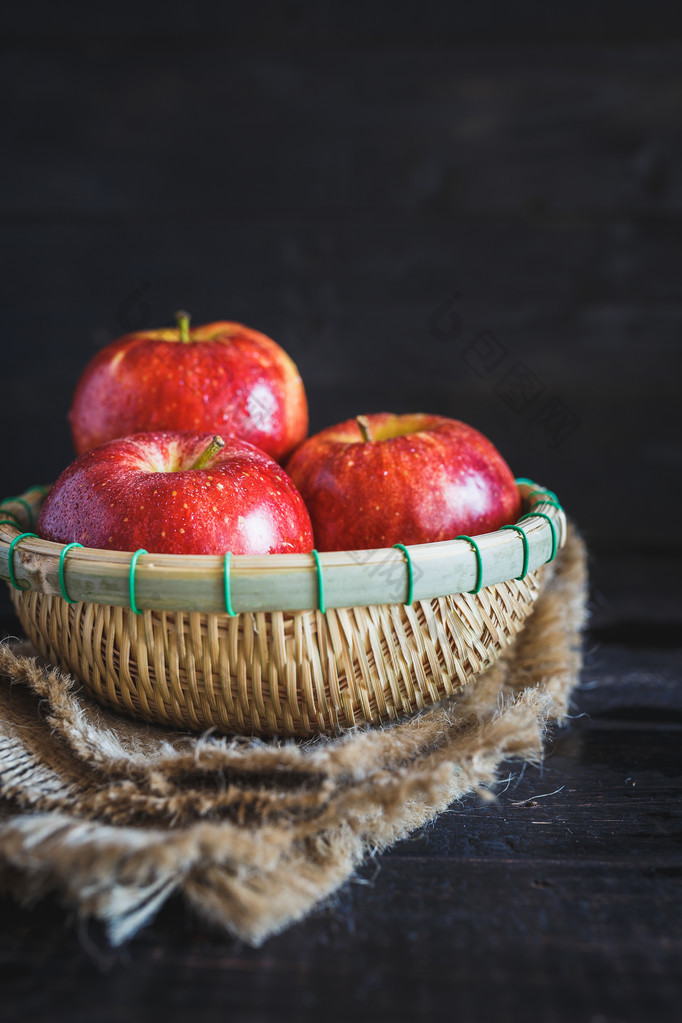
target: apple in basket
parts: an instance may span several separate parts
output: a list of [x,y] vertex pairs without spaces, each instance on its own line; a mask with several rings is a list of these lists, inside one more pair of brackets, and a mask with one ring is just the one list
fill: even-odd
[[87,365],[77,385],[69,415],[74,447],[79,454],[111,439],[143,431],[166,430],[204,430],[224,436],[231,435],[242,437],[281,461],[307,436],[308,412],[304,386],[295,364],[278,344],[265,335],[235,322],[216,322],[190,329],[188,313],[177,313],[178,328],[141,331],[121,337],[103,348]]
[[388,547],[396,543],[413,544],[447,540],[462,535],[477,535],[516,521],[520,513],[520,499],[512,473],[495,446],[477,430],[461,422],[436,415],[380,413],[354,418],[327,428],[304,441],[286,465],[310,512],[317,548],[322,551]]
[[89,547],[130,551],[143,548],[150,553],[196,554],[256,554],[310,552],[314,546],[310,518],[300,495],[283,469],[269,456],[246,441],[193,431],[142,433],[108,442],[79,456],[59,477],[44,503],[36,531],[42,538],[62,543],[77,542]]

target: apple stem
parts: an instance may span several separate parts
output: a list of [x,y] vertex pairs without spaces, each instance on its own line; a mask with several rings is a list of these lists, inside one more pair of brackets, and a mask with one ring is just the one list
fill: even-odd
[[201,470],[207,467],[209,463],[221,449],[225,446],[225,442],[222,437],[216,435],[202,453],[198,457],[192,465],[190,470]]
[[180,310],[175,314],[177,324],[180,334],[180,342],[186,344],[191,342],[189,327],[191,317],[188,312]]
[[369,421],[366,415],[359,415],[355,417],[364,442],[371,442],[372,440]]

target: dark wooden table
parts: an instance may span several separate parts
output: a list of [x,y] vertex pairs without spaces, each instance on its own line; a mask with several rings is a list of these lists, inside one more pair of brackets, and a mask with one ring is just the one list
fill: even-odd
[[[265,330],[285,346],[300,367],[309,393],[312,430],[363,411],[432,411],[469,421],[495,440],[515,471],[553,488],[585,535],[592,555],[592,619],[574,718],[551,738],[543,770],[508,764],[493,805],[469,798],[418,834],[365,865],[351,884],[307,921],[254,950],[197,926],[176,900],[126,949],[112,953],[95,927],[74,927],[54,898],[27,910],[0,896],[0,1016],[24,1021],[283,1020],[616,1023],[679,1019],[682,1015],[681,595],[680,486],[682,467],[680,244],[682,181],[679,3],[577,0],[570,5],[503,3],[431,5],[263,0],[259,5],[165,2],[162,8],[121,0],[115,5],[37,1],[8,8],[0,42],[0,108],[4,147],[0,168],[1,454],[0,497],[53,479],[73,457],[65,416],[78,375],[97,350],[124,331],[170,323],[175,309],[189,308],[198,322],[229,317]],[[0,632],[17,630],[0,586]]]
[[678,1019],[682,985],[682,757],[681,601],[677,585],[680,567],[665,557],[642,555],[628,559],[608,554],[593,557],[592,627],[586,638],[585,668],[570,724],[552,734],[543,768],[506,765],[493,805],[469,798],[408,840],[367,863],[343,891],[306,921],[255,950],[195,924],[178,900],[168,904],[150,926],[121,951],[110,951],[96,926],[73,926],[55,898],[25,910],[6,896],[0,900],[0,974],[5,1018],[49,1021],[248,1020],[462,1021],[491,1020],[614,1023]]

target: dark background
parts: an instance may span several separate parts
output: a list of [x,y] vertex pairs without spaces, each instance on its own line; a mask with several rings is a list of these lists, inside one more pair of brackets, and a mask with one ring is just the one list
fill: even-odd
[[[171,324],[176,308],[189,308],[198,323],[226,317],[268,332],[292,354],[308,387],[312,430],[362,411],[433,411],[468,420],[496,441],[515,471],[552,487],[594,544],[635,544],[652,528],[661,546],[680,543],[673,496],[682,470],[680,219],[682,211],[682,50],[670,31],[675,4],[523,5],[480,3],[469,10],[370,3],[350,6],[320,2],[199,9],[175,2],[151,11],[128,1],[100,11],[90,4],[25,4],[12,12],[2,42],[3,159],[0,163],[3,278],[2,435],[6,438],[1,489],[7,495],[55,478],[73,456],[65,417],[78,376],[100,345],[138,326]],[[484,331],[493,331],[501,361],[479,377],[469,345]]]
[[[282,990],[294,1020],[323,1010],[326,990],[346,1012],[390,1019],[448,1018],[460,992],[460,1019],[485,1018],[476,955],[485,956],[499,1012],[526,1018],[595,1020],[674,1018],[673,956],[679,953],[679,815],[671,814],[671,777],[679,778],[679,696],[682,314],[680,226],[682,215],[682,50],[678,3],[606,3],[345,4],[322,1],[254,5],[24,3],[5,14],[0,51],[3,156],[0,165],[2,339],[0,416],[3,495],[53,479],[73,457],[65,418],[77,377],[99,346],[132,329],[171,323],[177,307],[189,308],[196,322],[237,319],[273,335],[295,358],[308,388],[312,430],[359,412],[425,410],[465,419],[493,438],[516,472],[553,487],[589,542],[593,582],[585,689],[577,703],[593,715],[567,735],[545,780],[529,772],[514,799],[570,783],[576,798],[561,805],[571,837],[554,843],[514,822],[503,805],[448,818],[390,856],[370,888],[352,886],[332,910],[254,954],[199,933],[187,953],[186,921],[176,906],[106,982],[110,1019],[131,1012],[124,986],[137,1006],[187,1004],[218,1012],[224,1001],[219,975],[232,977],[231,1009],[247,1014],[254,983],[259,1013],[272,1011]],[[34,984],[36,967],[54,957],[49,991],[69,991],[84,1020],[92,1017],[98,982],[87,939],[61,945],[62,917],[55,905],[35,921],[8,902],[5,968],[22,1012],[45,1004]],[[501,904],[490,896],[500,875],[517,893]]]

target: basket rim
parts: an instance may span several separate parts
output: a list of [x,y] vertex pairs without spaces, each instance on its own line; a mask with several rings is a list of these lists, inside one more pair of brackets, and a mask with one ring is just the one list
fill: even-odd
[[220,613],[309,611],[379,605],[402,605],[410,595],[413,602],[486,589],[532,573],[549,561],[566,542],[566,516],[553,492],[525,478],[517,482],[525,515],[512,527],[474,536],[473,542],[461,538],[401,548],[248,556],[155,554],[115,551],[67,545],[41,539],[32,534],[41,505],[50,487],[31,487],[18,497],[0,499],[0,559],[0,576],[16,589],[37,591],[77,603],[98,603],[131,608],[134,612],[152,611]]

